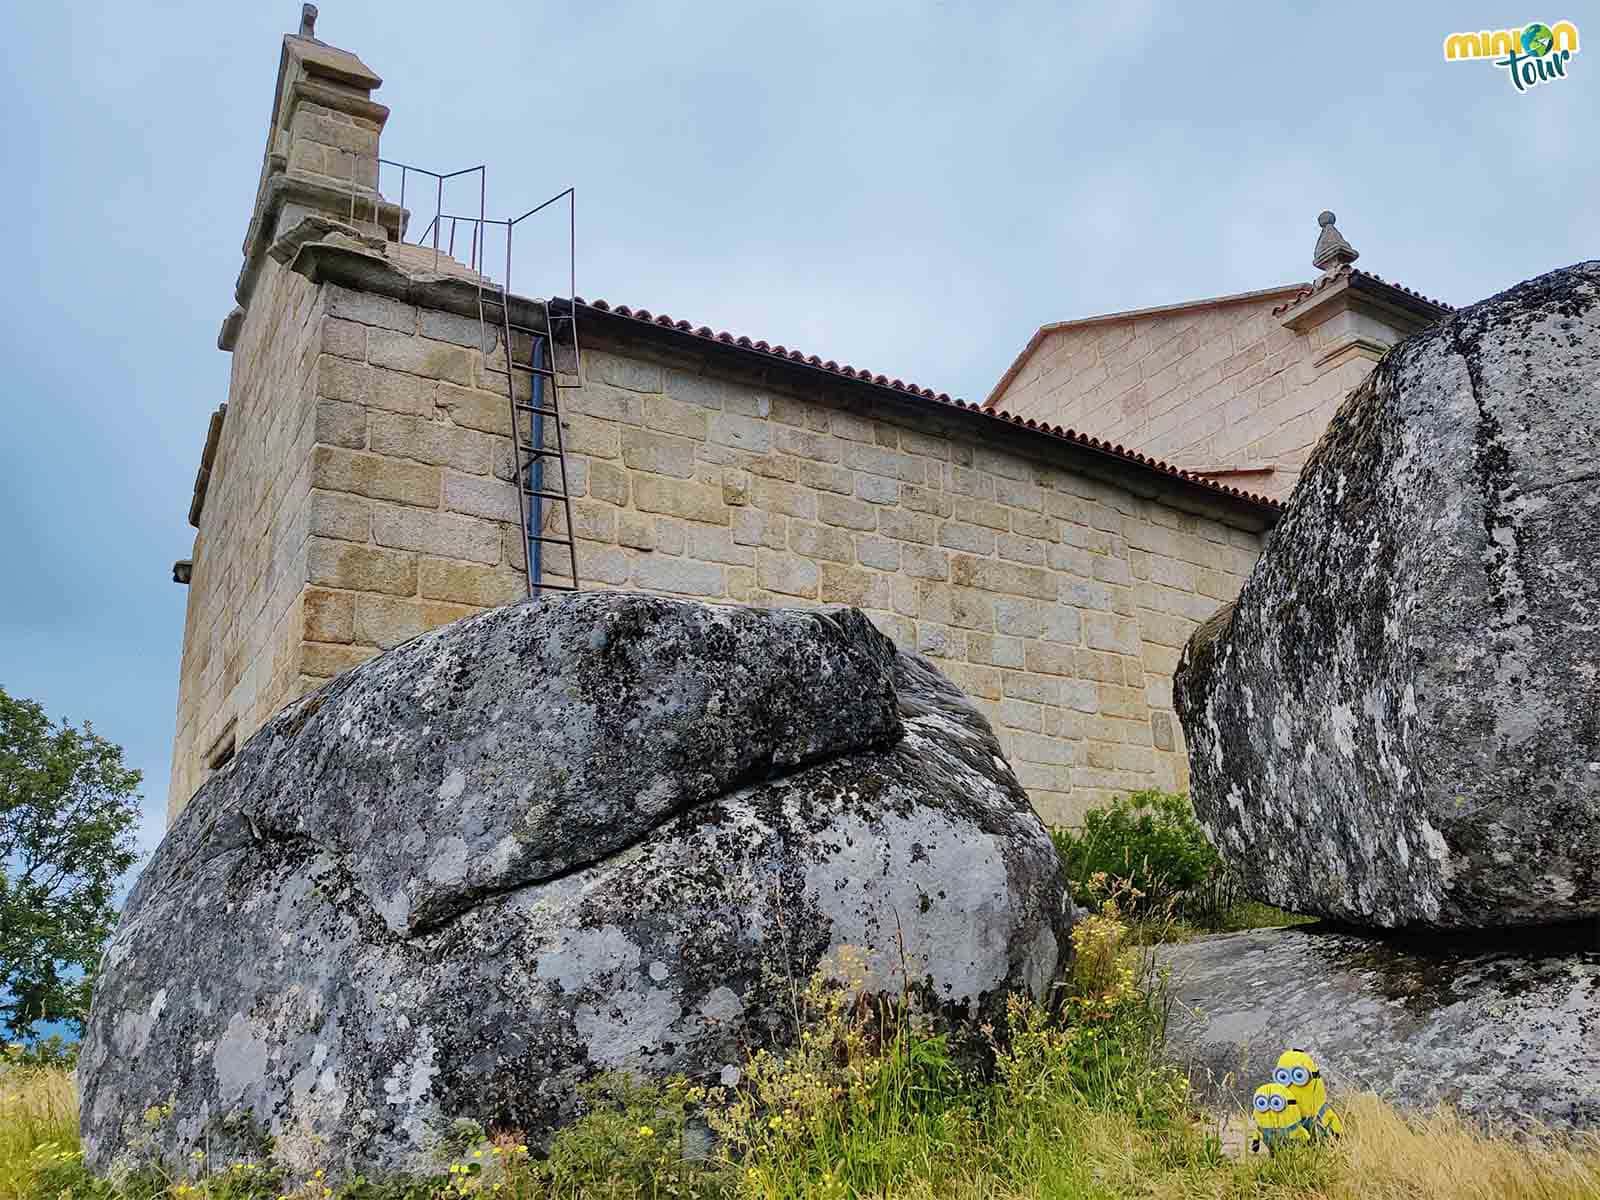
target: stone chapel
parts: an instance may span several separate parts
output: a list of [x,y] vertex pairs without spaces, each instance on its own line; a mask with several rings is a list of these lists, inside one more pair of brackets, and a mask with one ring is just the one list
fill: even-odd
[[[1121,791],[1186,787],[1189,767],[1172,706],[1172,672],[1191,630],[1237,592],[1331,412],[1387,347],[1447,309],[1353,266],[1356,252],[1323,213],[1312,279],[1240,295],[1052,324],[1038,330],[983,403],[972,403],[800,350],[601,300],[505,297],[507,327],[569,320],[581,330],[582,357],[556,361],[567,501],[540,509],[535,524],[574,553],[580,587],[634,589],[738,605],[856,605],[901,646],[930,656],[987,714],[1043,818],[1062,825]],[[194,548],[173,570],[188,592],[168,817],[277,709],[367,659],[431,627],[529,595],[527,516],[515,479],[514,405],[531,403],[534,379],[483,312],[479,273],[415,239],[413,213],[379,190],[380,142],[390,111],[372,98],[380,78],[355,55],[316,38],[311,7],[299,33],[284,37],[256,201],[249,217],[235,299],[218,341],[233,358],[228,398],[208,420],[190,510]]]

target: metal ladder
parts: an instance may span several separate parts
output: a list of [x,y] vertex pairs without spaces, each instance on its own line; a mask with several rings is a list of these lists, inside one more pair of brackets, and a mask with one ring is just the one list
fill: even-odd
[[[565,314],[553,311],[549,300],[529,301],[542,309],[544,329],[512,323],[506,290],[485,288],[480,291],[480,323],[487,328],[496,309],[499,315],[492,323],[498,329],[506,357],[507,396],[511,421],[513,464],[529,596],[536,597],[544,590],[575,591],[580,589],[568,471],[562,431],[560,395],[563,388],[555,349],[564,342],[572,347],[573,377],[581,380],[575,306]],[[565,531],[545,531],[545,500],[561,501]],[[547,544],[565,548],[567,570],[545,560],[543,549]],[[527,372],[531,383],[529,402],[518,399],[518,372]],[[559,487],[549,487],[545,469],[546,460],[554,460],[560,471]],[[529,362],[520,362],[516,358],[519,339],[528,346]],[[547,445],[545,420],[553,418],[554,445]],[[558,579],[546,579],[553,570]]]

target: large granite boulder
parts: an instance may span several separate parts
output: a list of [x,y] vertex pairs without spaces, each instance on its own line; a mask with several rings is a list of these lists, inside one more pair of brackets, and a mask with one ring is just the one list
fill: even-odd
[[1326,1076],[1336,1105],[1341,1095],[1370,1090],[1403,1107],[1425,1111],[1444,1103],[1488,1126],[1600,1130],[1600,943],[1594,929],[1564,927],[1489,938],[1479,933],[1382,939],[1309,928],[1255,931],[1160,948],[1160,961],[1170,969],[1174,1008],[1167,1027],[1169,1052],[1187,1067],[1203,1099],[1246,1109],[1254,1087],[1268,1079],[1278,1054],[1292,1046],[1310,1050]]
[[1273,537],[1234,606],[1195,631],[1175,676],[1175,702],[1189,746],[1193,803],[1208,831],[1260,899],[1366,926],[1497,927],[1600,915],[1600,440],[1600,262],[1547,274],[1457,313],[1394,348],[1340,409],[1309,461]]
[[[1063,885],[1054,848],[980,714],[924,661],[901,655],[858,611],[774,612],[714,607],[631,594],[597,593],[502,608],[429,633],[361,666],[281,713],[193,798],[140,878],[106,954],[80,1059],[83,1141],[90,1166],[247,1149],[272,1138],[278,1157],[301,1168],[426,1170],[451,1122],[464,1118],[541,1136],[573,1114],[575,1085],[605,1069],[733,1081],[746,1049],[793,1036],[788,988],[861,953],[867,989],[898,992],[907,982],[953,1026],[993,1015],[1009,990],[1044,991],[1066,946]],[[143,1113],[171,1101],[175,1112],[152,1126]]]

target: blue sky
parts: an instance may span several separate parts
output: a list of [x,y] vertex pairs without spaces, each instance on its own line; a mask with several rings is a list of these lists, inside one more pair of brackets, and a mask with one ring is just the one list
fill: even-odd
[[[808,350],[977,400],[1040,322],[1258,288],[1307,277],[1317,211],[1332,207],[1367,268],[1454,303],[1470,302],[1541,271],[1600,254],[1594,206],[1600,187],[1600,43],[1575,57],[1568,79],[1519,95],[1493,66],[1441,61],[1446,32],[1574,18],[1586,37],[1600,40],[1600,18],[1510,4],[860,4],[557,4],[327,0],[318,35],[359,54],[387,81],[377,97],[392,108],[383,153],[443,169],[488,163],[491,211],[513,213],[570,184],[578,188],[578,291]],[[298,25],[298,3],[9,5],[7,70],[0,78],[0,217],[11,284],[0,290],[5,399],[0,444],[0,685],[122,743],[146,777],[145,846],[156,844],[164,810],[185,595],[168,573],[192,542],[185,515],[208,413],[226,397],[230,361],[213,343],[228,307],[261,161],[281,34]]]

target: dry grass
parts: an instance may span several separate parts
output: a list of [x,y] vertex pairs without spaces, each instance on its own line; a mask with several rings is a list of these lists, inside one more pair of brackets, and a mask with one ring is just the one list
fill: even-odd
[[31,1195],[37,1170],[47,1156],[55,1152],[75,1150],[78,1144],[77,1123],[78,1114],[77,1095],[72,1075],[57,1068],[0,1067],[0,1200],[20,1200]]
[[1487,1136],[1448,1111],[1423,1119],[1408,1119],[1373,1095],[1353,1097],[1348,1103],[1350,1133],[1343,1149],[1345,1184],[1330,1196],[1382,1200],[1595,1200],[1600,1197],[1600,1136],[1593,1134],[1576,1138],[1513,1139]]
[[[1372,1094],[1342,1099],[1348,1134],[1337,1147],[1230,1161],[1219,1154],[1202,1127],[1152,1132],[1119,1113],[1090,1111],[1072,1103],[1051,1107],[1046,1120],[1025,1131],[992,1128],[968,1145],[965,1137],[930,1147],[923,1169],[911,1164],[888,1194],[920,1200],[1046,1200],[1139,1197],[1149,1200],[1597,1200],[1600,1196],[1600,1134],[1563,1139],[1491,1137],[1450,1113],[1408,1118]],[[55,1200],[79,1191],[41,1188],[40,1169],[76,1149],[76,1094],[70,1075],[58,1069],[0,1071],[0,1200]],[[571,1179],[560,1195],[631,1194],[602,1182]],[[530,1177],[519,1195],[532,1200],[556,1193]],[[437,1193],[457,1200],[466,1193],[449,1184]],[[184,1192],[184,1200],[203,1200],[210,1188]],[[735,1174],[730,1189],[741,1190]]]

